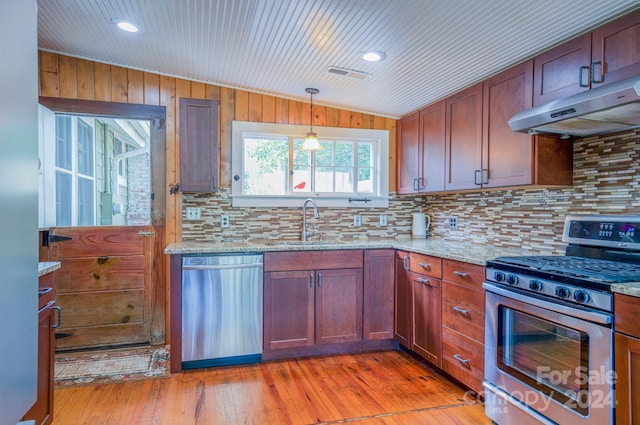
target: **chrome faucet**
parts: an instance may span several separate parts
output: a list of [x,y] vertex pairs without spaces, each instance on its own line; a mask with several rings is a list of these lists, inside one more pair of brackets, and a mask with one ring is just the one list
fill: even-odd
[[311,203],[313,208],[314,218],[317,221],[320,217],[317,208],[317,204],[312,198],[308,198],[304,201],[302,209],[303,219],[302,237],[302,241],[306,241],[307,237],[311,237],[315,235],[315,227],[312,231],[307,231],[306,209],[308,203]]

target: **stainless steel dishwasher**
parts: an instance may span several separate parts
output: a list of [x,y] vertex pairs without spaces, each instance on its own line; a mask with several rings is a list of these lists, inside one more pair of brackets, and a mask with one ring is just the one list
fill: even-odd
[[182,273],[182,368],[186,369],[259,362],[262,357],[263,297],[263,255],[251,253],[207,256],[183,256]]

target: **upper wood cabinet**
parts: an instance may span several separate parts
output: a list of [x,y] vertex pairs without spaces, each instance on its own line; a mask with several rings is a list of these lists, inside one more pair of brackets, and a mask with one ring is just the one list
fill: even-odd
[[533,61],[527,61],[490,78],[483,83],[483,123],[481,185],[486,188],[528,185],[543,185],[550,186],[571,185],[573,178],[573,146],[571,142],[548,136],[531,136],[525,133],[512,132],[507,121],[515,114],[532,106]]
[[459,190],[476,188],[482,180],[481,170],[482,158],[482,84],[480,83],[461,91],[446,99],[445,134],[445,190]]
[[185,192],[214,192],[218,190],[218,110],[219,106],[218,101],[197,99],[179,98],[179,111],[180,183],[180,191]]
[[402,194],[414,193],[418,191],[418,183],[417,179],[421,176],[421,166],[418,154],[420,149],[419,134],[419,113],[416,112],[399,120],[397,130],[398,137],[397,144],[397,159],[398,163],[397,172],[397,193]]
[[401,194],[427,192],[444,191],[445,127],[445,101],[440,101],[406,117],[399,121],[397,150],[398,164],[403,165],[397,169],[398,179],[398,187],[397,192]]
[[534,58],[534,106],[536,106],[599,86],[635,76],[640,74],[640,11],[636,11],[580,37],[576,38]]

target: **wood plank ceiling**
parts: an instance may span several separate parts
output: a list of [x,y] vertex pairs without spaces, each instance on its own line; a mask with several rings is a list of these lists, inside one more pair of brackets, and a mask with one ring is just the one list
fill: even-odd
[[[535,0],[243,0],[38,0],[39,48],[46,50],[112,64],[299,100],[309,100],[304,87],[317,87],[321,91],[314,99],[317,103],[396,118],[443,97],[640,6],[637,0]],[[357,53],[370,49],[386,52],[386,60],[376,63],[364,62]],[[140,26],[139,33],[124,33],[115,27],[113,19],[126,19]],[[331,66],[364,72],[365,79],[334,75],[327,71]]]

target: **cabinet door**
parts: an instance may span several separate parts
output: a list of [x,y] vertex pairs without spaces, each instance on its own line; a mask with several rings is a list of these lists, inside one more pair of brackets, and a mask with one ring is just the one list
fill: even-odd
[[446,132],[445,137],[446,143],[445,190],[456,190],[477,188],[482,180],[479,172],[482,164],[482,84],[477,84],[446,99]]
[[23,419],[31,419],[35,420],[36,425],[47,425],[53,422],[53,391],[54,369],[54,350],[55,340],[53,327],[56,322],[55,317],[54,302],[52,301],[39,310],[38,315],[39,322],[38,333],[38,349],[37,398],[35,403],[25,415]]
[[395,262],[395,307],[394,312],[395,316],[394,327],[394,336],[397,341],[406,348],[411,348],[410,344],[411,340],[410,336],[411,332],[411,298],[412,292],[411,287],[411,283],[409,275],[409,253],[401,251],[396,251]]
[[509,119],[515,114],[532,107],[533,61],[528,61],[486,80],[484,84],[483,103],[483,169],[488,170],[488,178],[482,187],[496,187],[520,185],[532,184],[532,137],[525,133],[517,133],[512,131],[508,124]]
[[441,323],[441,280],[410,272],[411,280],[413,291],[413,317],[412,350],[422,357],[438,367],[441,367],[442,336]]
[[394,255],[394,249],[381,249],[379,250],[365,250],[364,255],[364,303],[363,308],[364,312],[363,335],[364,340],[387,339],[392,339],[394,332]]
[[401,119],[398,123],[397,152],[397,193],[402,194],[415,193],[417,189],[417,181],[420,163],[419,156],[419,115],[417,112]]
[[263,350],[267,352],[279,349],[309,346],[314,345],[314,307],[315,275],[314,271],[289,271],[285,272],[269,272],[264,274],[264,339]]
[[614,338],[615,370],[617,376],[616,389],[616,424],[636,424],[640,423],[640,339],[629,337],[615,332]]
[[180,191],[185,192],[214,192],[218,190],[218,102],[213,100],[205,100],[180,98],[179,110],[180,114],[179,120],[180,174]]
[[419,190],[422,192],[432,192],[443,191],[445,187],[444,183],[445,173],[444,167],[445,163],[445,101],[443,100],[427,107],[420,111],[420,142],[421,150],[420,155],[421,159],[420,174],[418,177],[423,179],[419,182]]
[[361,268],[355,269],[322,270],[316,272],[316,344],[342,343],[362,340],[363,296],[363,273]]
[[561,45],[534,58],[534,94],[533,101],[535,107],[551,101],[584,91],[589,89],[589,68],[591,61],[591,34],[584,35]]
[[640,10],[626,16],[597,29],[592,34],[592,58],[593,74],[591,83],[592,87],[613,82],[640,75]]

